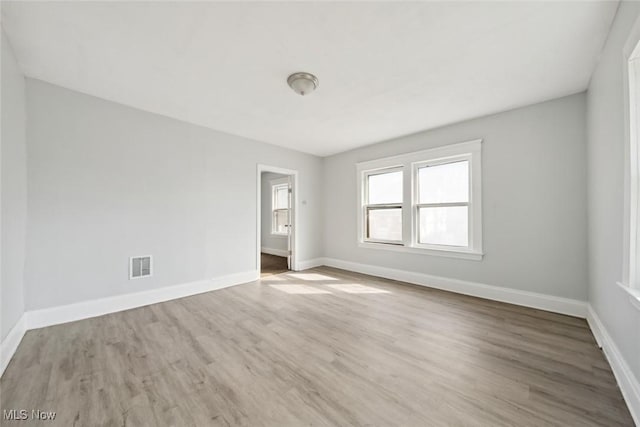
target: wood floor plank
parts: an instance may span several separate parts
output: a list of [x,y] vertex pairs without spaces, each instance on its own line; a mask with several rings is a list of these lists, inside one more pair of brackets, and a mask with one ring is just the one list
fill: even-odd
[[[38,409],[57,412],[56,419],[47,425],[108,426],[486,426],[628,426],[634,425],[611,371],[584,320],[324,267],[305,271],[269,275],[256,282],[127,311],[28,332],[0,381],[0,408],[5,409]],[[23,422],[19,425],[43,425],[39,421]],[[14,425],[5,419],[1,425]]]
[[261,253],[261,277],[265,277],[269,276],[283,273],[288,271],[287,258],[264,253]]

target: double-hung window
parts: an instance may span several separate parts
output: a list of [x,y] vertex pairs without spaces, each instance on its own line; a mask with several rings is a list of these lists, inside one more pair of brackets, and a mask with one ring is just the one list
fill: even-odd
[[464,248],[469,246],[469,196],[470,190],[469,169],[470,161],[464,156],[460,158],[428,161],[414,165],[416,186],[417,184],[416,213],[417,245],[438,249],[438,246]]
[[365,241],[395,244],[402,244],[402,215],[403,189],[402,185],[403,173],[402,169],[378,170],[366,174],[366,202],[364,210],[366,226]]
[[481,140],[477,140],[357,164],[359,190],[361,201],[359,215],[359,244],[363,247],[393,250],[480,260],[482,255],[481,190]]
[[289,219],[289,186],[288,181],[284,180],[272,182],[272,234],[277,235],[288,235]]

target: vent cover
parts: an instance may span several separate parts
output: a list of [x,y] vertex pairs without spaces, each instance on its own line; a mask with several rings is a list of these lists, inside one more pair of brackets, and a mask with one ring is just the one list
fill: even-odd
[[150,277],[152,274],[152,258],[149,254],[148,256],[138,256],[130,258],[129,278],[134,279],[146,277]]

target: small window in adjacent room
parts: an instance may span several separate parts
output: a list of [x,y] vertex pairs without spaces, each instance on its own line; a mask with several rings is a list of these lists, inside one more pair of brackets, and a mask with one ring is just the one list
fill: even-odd
[[385,171],[372,171],[366,175],[366,197],[365,212],[366,230],[365,237],[366,241],[385,243],[402,243],[402,226],[403,174],[402,170],[387,170]]
[[272,184],[272,234],[279,235],[288,235],[289,219],[289,186],[288,182],[281,182]]
[[365,247],[478,260],[482,258],[481,184],[481,140],[477,140],[357,164],[359,176],[358,186],[362,202],[359,215],[359,245]]

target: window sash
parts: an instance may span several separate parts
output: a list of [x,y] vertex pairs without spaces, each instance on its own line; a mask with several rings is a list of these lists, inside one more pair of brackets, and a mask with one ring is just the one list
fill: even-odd
[[[279,179],[272,184],[272,202],[271,207],[272,211],[271,232],[272,235],[276,235],[285,236],[289,234],[290,224],[290,210],[288,206],[290,202],[289,183],[285,182],[274,183],[280,181]],[[287,212],[287,224],[284,226],[286,231],[283,232],[278,230],[278,214],[283,212]],[[282,191],[284,188],[287,192],[287,207],[283,208],[278,206],[278,193]]]
[[[416,225],[415,232],[415,241],[414,246],[419,248],[432,249],[439,249],[444,248],[452,250],[467,249],[472,248],[472,214],[470,204],[466,202],[455,202],[457,203],[425,204],[419,204],[415,205],[415,221]],[[467,245],[449,245],[437,243],[421,243],[420,226],[420,222],[421,218],[420,214],[421,208],[445,208],[447,207],[467,207]]]
[[369,201],[370,188],[369,187],[369,178],[373,176],[377,176],[391,173],[402,172],[402,177],[401,194],[404,190],[404,184],[405,176],[403,167],[391,167],[389,168],[385,168],[369,171],[364,174],[364,179],[365,183],[364,188],[364,204],[368,206],[373,206],[378,205],[382,206],[386,205],[403,204],[404,198],[402,193],[401,195],[401,199],[397,202],[378,204],[370,204]]
[[[288,235],[288,233],[290,226],[289,210],[290,209],[287,208],[283,209],[274,209],[272,212],[272,234],[279,235]],[[286,231],[284,232],[278,231],[277,226],[278,228],[277,220],[278,216],[279,215],[277,214],[282,212],[286,212],[287,214],[287,224],[284,224],[285,229]]]
[[414,164],[415,193],[413,199],[415,200],[415,204],[430,204],[428,203],[420,203],[420,171],[425,169],[465,162],[467,163],[467,190],[466,201],[462,200],[446,202],[432,202],[432,204],[445,203],[467,203],[471,201],[471,195],[472,191],[471,184],[471,160],[470,156],[465,154],[465,155],[456,156],[452,158],[422,161]]
[[368,242],[377,243],[401,245],[403,244],[403,240],[389,240],[369,237],[370,233],[370,212],[377,210],[384,210],[399,209],[401,213],[401,231],[403,228],[403,223],[402,218],[403,208],[402,204],[375,204],[371,205],[364,205],[364,215],[365,219],[364,222],[365,226],[364,235],[364,240]]
[[[288,192],[289,188],[289,185],[285,183],[281,184],[274,184],[272,187],[272,208],[273,210],[280,209],[287,209],[285,208],[277,207],[278,205],[278,193],[284,190],[287,192],[287,199],[289,196]],[[287,204],[288,206],[288,201]]]

